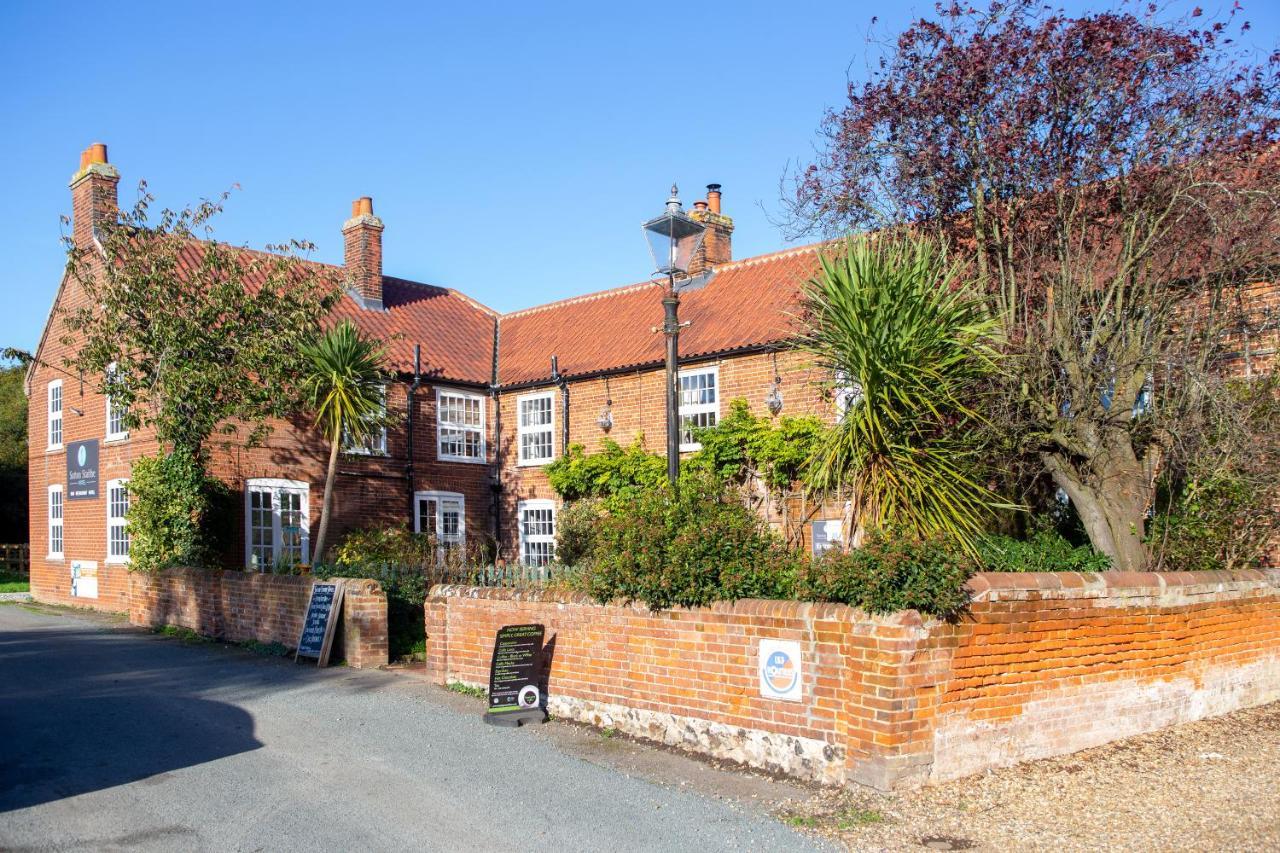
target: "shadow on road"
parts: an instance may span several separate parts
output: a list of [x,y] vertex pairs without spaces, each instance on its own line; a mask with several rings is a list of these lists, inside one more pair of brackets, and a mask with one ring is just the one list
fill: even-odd
[[207,655],[192,654],[172,643],[139,641],[138,635],[36,625],[23,631],[0,630],[0,813],[148,778],[169,771],[256,749],[262,745],[255,737],[252,716],[236,706],[197,695],[235,676],[224,667],[212,666]]

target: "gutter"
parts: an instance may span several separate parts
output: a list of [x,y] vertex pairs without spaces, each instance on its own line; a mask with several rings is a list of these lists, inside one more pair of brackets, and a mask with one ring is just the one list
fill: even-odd
[[415,499],[414,440],[415,402],[416,393],[421,386],[421,344],[414,344],[414,366],[413,379],[407,392],[407,413],[406,417],[407,435],[407,460],[406,467],[408,518],[411,531],[415,525]]

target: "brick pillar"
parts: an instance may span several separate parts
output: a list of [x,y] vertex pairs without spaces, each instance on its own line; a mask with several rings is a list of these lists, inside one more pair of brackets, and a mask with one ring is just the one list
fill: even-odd
[[386,665],[389,661],[387,597],[377,581],[364,579],[346,580],[343,604],[343,647],[347,664],[353,668],[374,668]]
[[429,595],[425,602],[426,660],[428,676],[433,683],[443,685],[447,683],[448,663],[447,613],[448,598],[443,596],[435,597]]

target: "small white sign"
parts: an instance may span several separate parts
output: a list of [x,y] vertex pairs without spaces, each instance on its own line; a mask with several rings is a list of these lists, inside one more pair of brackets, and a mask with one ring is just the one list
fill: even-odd
[[761,639],[759,646],[759,676],[761,697],[791,701],[800,701],[802,697],[802,674],[800,644],[794,641],[786,641],[767,639]]
[[98,598],[98,568],[97,561],[75,560],[70,563],[71,579],[71,593],[72,597]]

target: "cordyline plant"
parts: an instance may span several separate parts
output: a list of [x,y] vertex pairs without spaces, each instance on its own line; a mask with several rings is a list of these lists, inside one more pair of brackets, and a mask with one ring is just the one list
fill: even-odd
[[258,252],[211,241],[212,223],[228,195],[180,211],[162,210],[154,222],[150,218],[153,199],[142,184],[138,202],[116,220],[99,223],[94,247],[77,246],[69,237],[67,276],[84,289],[84,306],[66,313],[64,343],[76,349],[66,366],[86,377],[98,377],[99,390],[125,409],[126,428],[153,428],[162,446],[183,450],[202,461],[211,436],[236,434],[238,444],[253,445],[266,437],[270,419],[287,417],[300,409],[299,380],[307,364],[300,345],[309,340],[340,294],[336,278],[299,256],[313,247],[299,240]]
[[1148,566],[1144,529],[1157,474],[1198,452],[1184,437],[1199,434],[1216,370],[1238,349],[1249,352],[1251,284],[1275,280],[1280,248],[1280,158],[1275,147],[1280,126],[1280,51],[1260,63],[1233,43],[1228,29],[1248,29],[1233,18],[1203,26],[1199,14],[1171,20],[1153,5],[1070,17],[1029,0],[1006,0],[979,10],[960,4],[939,4],[935,20],[920,20],[900,35],[866,83],[850,86],[847,106],[825,117],[817,160],[796,174],[789,208],[793,230],[829,233],[908,224],[919,232],[940,234],[971,254],[972,271],[1007,339],[1000,372],[1000,441],[1030,479],[1045,476],[1069,496],[1093,544],[1121,570]]
[[301,347],[308,366],[303,382],[304,393],[315,418],[315,424],[330,443],[330,453],[325,483],[319,531],[314,544],[312,564],[320,564],[326,544],[339,451],[345,440],[355,447],[366,442],[385,425],[386,401],[385,349],[375,340],[364,336],[350,320],[345,320]]
[[859,547],[868,533],[901,528],[926,538],[944,534],[973,552],[973,540],[1004,502],[986,486],[979,472],[976,435],[985,381],[996,368],[996,325],[979,295],[959,279],[963,269],[947,258],[943,245],[929,238],[885,234],[848,240],[837,251],[820,255],[821,271],[806,286],[804,306],[807,330],[800,341],[823,369],[857,391],[838,422],[819,437],[807,463],[806,480],[817,488],[849,494],[849,544]]

